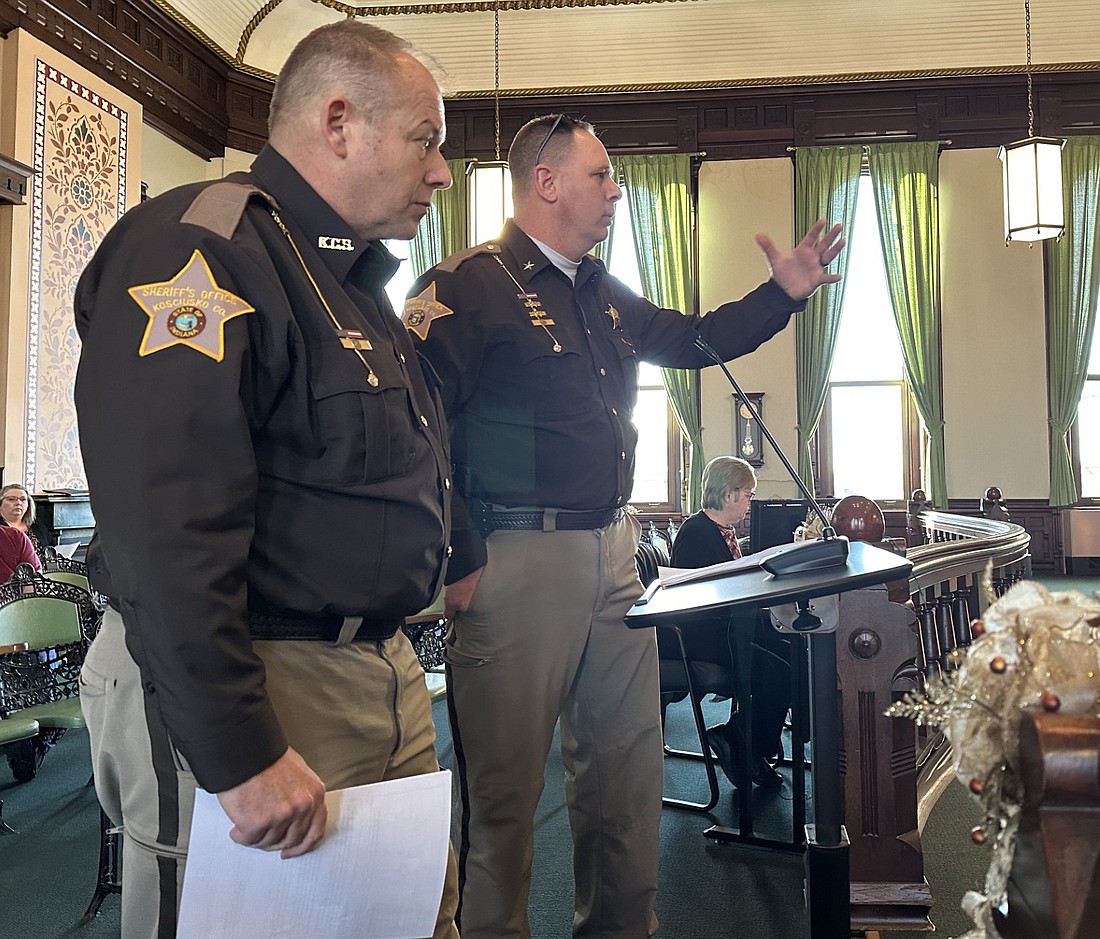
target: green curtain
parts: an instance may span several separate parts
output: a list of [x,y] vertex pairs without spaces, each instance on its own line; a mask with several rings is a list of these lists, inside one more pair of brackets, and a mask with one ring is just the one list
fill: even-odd
[[1068,433],[1075,419],[1086,376],[1096,316],[1099,254],[1097,250],[1100,220],[1097,210],[1097,200],[1100,195],[1100,136],[1069,137],[1063,152],[1063,169],[1066,228],[1062,237],[1047,244],[1048,364],[1048,397],[1050,436],[1050,505],[1069,505],[1077,501],[1078,493],[1069,450]]
[[448,256],[468,247],[468,188],[466,172],[468,160],[461,159],[446,161],[454,182],[447,190],[438,190],[433,194],[431,210],[422,222],[410,245],[409,260],[416,278]]
[[[805,311],[795,317],[798,472],[807,487],[814,491],[811,444],[822,414],[839,329],[845,284],[844,278],[839,283],[822,285],[810,298]],[[860,146],[797,148],[795,152],[795,236],[800,239],[819,218],[826,218],[830,224],[842,223],[846,233],[852,231],[863,150]],[[830,267],[843,278],[847,272],[848,252],[842,251]]]
[[940,249],[938,202],[939,142],[938,141],[874,145],[867,148],[888,285],[909,385],[928,435],[927,448],[922,460],[923,485],[935,507],[947,507],[941,365]]
[[[629,203],[636,251],[644,293],[661,307],[689,312],[695,308],[693,240],[694,220],[691,181],[691,156],[683,153],[618,157]],[[689,445],[689,481],[685,513],[695,511],[699,505],[704,457],[698,391],[698,370],[662,369],[670,403]]]

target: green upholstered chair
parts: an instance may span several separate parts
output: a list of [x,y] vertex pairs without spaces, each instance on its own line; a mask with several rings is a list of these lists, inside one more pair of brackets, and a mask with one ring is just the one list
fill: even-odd
[[63,570],[47,570],[43,570],[43,575],[52,581],[70,584],[81,588],[91,593],[90,583],[86,574],[73,571]]
[[[91,602],[86,592],[67,584],[57,584],[36,574],[22,578],[16,591],[10,590],[12,581],[0,588],[0,645],[25,643],[25,650],[0,655],[0,717],[7,719],[15,717],[38,722],[41,735],[34,740],[37,757],[28,776],[24,767],[18,767],[19,774],[32,777],[48,747],[66,730],[86,727],[80,707],[78,679],[87,644],[85,626]],[[14,773],[18,770],[8,755]]]
[[[39,732],[39,726],[36,720],[18,717],[6,719],[0,718],[0,748],[5,748],[9,745],[29,740],[37,736]],[[0,836],[15,832],[3,819],[3,803],[0,799]]]

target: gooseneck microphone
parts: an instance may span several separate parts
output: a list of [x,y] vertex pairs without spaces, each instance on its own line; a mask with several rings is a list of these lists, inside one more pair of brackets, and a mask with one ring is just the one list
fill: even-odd
[[846,537],[838,536],[815,498],[798,474],[751,402],[716,351],[711,348],[701,336],[696,335],[692,344],[721,369],[741,402],[748,410],[799,489],[823,525],[822,537],[817,540],[798,542],[776,548],[761,561],[761,568],[777,577],[783,575],[842,566],[847,564],[849,543]]

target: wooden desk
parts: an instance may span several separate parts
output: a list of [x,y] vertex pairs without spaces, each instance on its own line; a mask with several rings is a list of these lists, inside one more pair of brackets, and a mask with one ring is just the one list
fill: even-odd
[[0,655],[5,655],[13,653],[26,652],[30,645],[26,642],[16,642],[18,643],[0,644]]

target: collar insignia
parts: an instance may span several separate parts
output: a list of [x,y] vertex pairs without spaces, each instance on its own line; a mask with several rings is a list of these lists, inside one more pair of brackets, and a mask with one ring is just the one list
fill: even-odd
[[534,266],[534,262],[528,260],[523,266],[523,270],[526,271],[532,270]]
[[444,305],[436,299],[436,285],[433,280],[418,296],[407,298],[403,309],[402,320],[407,329],[413,332],[422,340],[426,341],[432,320],[454,314],[454,310]]
[[354,251],[355,247],[351,239],[343,237],[326,236],[322,235],[318,237],[318,248],[343,251]]
[[224,324],[235,317],[255,310],[241,298],[219,287],[208,265],[199,250],[195,250],[186,266],[170,280],[131,287],[128,293],[149,318],[139,351],[141,357],[175,345],[188,346],[219,362],[224,359]]

